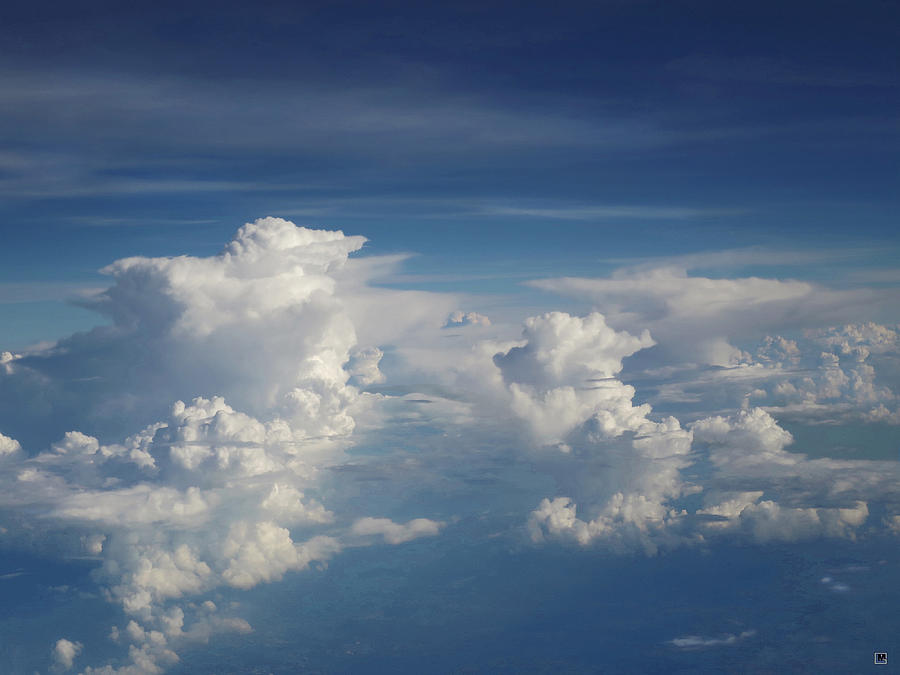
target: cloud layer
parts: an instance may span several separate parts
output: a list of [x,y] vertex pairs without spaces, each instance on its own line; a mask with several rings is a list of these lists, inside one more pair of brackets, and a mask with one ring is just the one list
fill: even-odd
[[[460,508],[477,512],[506,494],[479,494],[481,484],[502,485],[525,468],[541,480],[515,488],[532,500],[509,535],[537,545],[569,544],[633,555],[735,539],[763,544],[829,538],[849,540],[900,529],[897,462],[810,457],[792,450],[793,437],[777,415],[824,409],[852,414],[862,424],[890,424],[896,415],[897,330],[871,322],[813,329],[792,338],[771,330],[753,351],[732,345],[742,327],[782,329],[812,321],[817,306],[826,318],[850,297],[805,283],[763,279],[712,280],[664,271],[633,271],[610,280],[540,281],[541,287],[588,294],[598,310],[579,316],[559,311],[536,313],[515,326],[467,309],[472,297],[376,287],[372,282],[402,262],[400,257],[351,258],[365,238],[304,228],[274,217],[244,225],[218,256],[125,259],[106,267],[111,286],[83,302],[112,322],[25,355],[3,352],[0,363],[0,514],[4,544],[94,559],[93,582],[121,613],[109,636],[122,650],[122,659],[84,673],[159,673],[178,661],[178,651],[218,633],[254,630],[233,608],[212,601],[217,588],[244,591],[325,564],[351,547],[395,545],[451,533]],[[91,648],[64,636],[50,649],[54,669],[63,670],[90,659]],[[627,381],[628,363],[649,352],[668,355],[665,368],[643,365],[634,370],[644,384],[656,378],[653,405]],[[670,642],[681,650],[732,644],[752,636],[749,632],[722,637],[684,636]],[[677,399],[694,403],[688,419],[654,409]],[[782,322],[802,304],[804,317]]]

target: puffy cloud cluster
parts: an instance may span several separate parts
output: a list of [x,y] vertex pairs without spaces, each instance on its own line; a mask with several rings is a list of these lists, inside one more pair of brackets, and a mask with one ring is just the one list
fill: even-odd
[[856,324],[850,324],[817,332],[816,336],[823,345],[831,346],[834,350],[844,354],[857,353],[864,357],[871,353],[884,353],[896,351],[898,346],[898,334],[897,330],[871,322]]
[[728,367],[685,365],[666,368],[649,368],[636,374],[644,381],[650,381],[655,392],[650,398],[658,406],[690,406],[694,415],[755,405],[787,418],[817,422],[876,422],[893,424],[900,420],[898,392],[900,388],[900,343],[895,329],[870,322],[808,331],[792,337],[766,335],[752,352],[745,352],[741,363]]
[[[528,519],[532,540],[541,541],[548,537],[571,538],[584,546],[599,539],[620,550],[638,547],[653,553],[666,530],[681,514],[667,505],[668,500],[681,496],[688,487],[679,474],[689,464],[690,436],[673,416],[654,422],[649,404],[633,405],[634,388],[616,379],[625,358],[655,343],[646,330],[639,337],[610,328],[601,314],[593,313],[583,318],[556,312],[526,319],[521,344],[495,354],[493,359],[508,393],[508,406],[528,427],[537,444],[553,444],[564,453],[537,460],[569,496],[544,499]],[[586,501],[596,516],[589,522],[576,518],[576,502]]]
[[[498,372],[493,378],[495,394],[526,427],[535,446],[552,445],[564,452],[531,456],[537,467],[556,478],[560,496],[543,499],[527,521],[531,537],[538,542],[554,538],[622,550],[657,551],[659,547],[695,543],[726,534],[746,536],[760,542],[825,537],[852,538],[868,520],[868,500],[889,498],[897,492],[885,476],[898,474],[894,465],[810,459],[787,450],[793,438],[766,410],[754,408],[702,419],[685,431],[674,417],[655,417],[649,404],[634,405],[634,389],[617,379],[626,357],[655,344],[647,332],[638,337],[610,328],[602,315],[595,313],[582,318],[559,312],[526,319],[521,342],[496,352],[492,360]],[[799,350],[792,341],[772,339],[771,349],[780,349],[786,359],[796,358]],[[690,511],[679,505],[681,497],[699,492],[704,506]],[[701,460],[712,469],[710,474],[698,473],[689,481],[683,472]],[[734,485],[746,486],[735,494]]]
[[715,517],[705,524],[710,532],[721,532],[735,530],[744,532],[759,542],[782,541],[794,541],[821,537],[854,538],[856,530],[865,523],[869,515],[866,501],[857,501],[851,508],[817,507],[785,507],[772,500],[760,501],[763,491],[753,491],[719,496],[723,501],[697,511],[698,515]]
[[[865,324],[853,324],[816,331],[808,331],[800,349],[797,343],[778,336],[774,338],[768,336],[757,351],[757,356],[760,362],[785,368],[810,365],[811,357],[817,357],[819,367],[814,376],[803,379],[796,388],[814,400],[846,398],[861,402],[869,402],[891,394],[890,390],[883,388],[879,390],[874,383],[874,369],[869,364],[870,357],[896,353],[900,344],[895,330],[870,322]],[[784,352],[782,345],[787,345],[788,352]]]
[[869,518],[869,501],[896,503],[899,494],[896,483],[900,473],[895,462],[855,461],[827,459],[810,459],[803,454],[788,452],[786,448],[792,441],[791,435],[779,426],[769,413],[757,408],[739,412],[727,417],[718,416],[701,420],[692,425],[695,442],[706,451],[714,471],[707,481],[707,490],[704,496],[705,507],[697,510],[701,528],[708,536],[727,533],[743,533],[758,541],[789,541],[822,537],[853,538]]
[[[719,536],[741,536],[760,542],[793,541],[825,537],[854,539],[869,519],[869,501],[896,505],[900,499],[897,483],[900,473],[895,462],[853,461],[809,458],[786,449],[793,439],[766,411],[755,407],[726,417],[714,416],[692,424],[688,438],[659,435],[655,441],[658,448],[668,448],[672,453],[653,462],[640,462],[639,452],[629,452],[630,463],[608,461],[616,455],[598,445],[593,451],[606,458],[604,477],[625,488],[592,512],[592,519],[578,518],[576,504],[570,497],[545,498],[529,518],[529,529],[535,542],[553,538],[573,541],[583,546],[601,542],[615,550],[641,549],[652,555],[659,547],[700,543]],[[695,484],[685,480],[680,472],[704,457],[712,471]],[[590,500],[615,488],[595,478],[581,483],[583,494]],[[672,505],[673,498],[699,492],[704,506],[691,511]],[[678,441],[691,448],[691,453],[677,454]],[[883,522],[889,530],[897,517],[889,515]],[[577,469],[582,476],[591,474],[587,463]]]
[[766,336],[756,351],[753,368],[757,385],[747,394],[757,404],[789,414],[820,416],[849,415],[862,420],[891,423],[898,417],[896,388],[900,385],[900,371],[896,368],[900,352],[897,330],[871,322],[806,332],[803,337],[793,340],[778,336]]
[[154,424],[121,444],[103,445],[95,438],[72,431],[50,450],[9,465],[3,477],[1,507],[37,511],[47,529],[66,528],[85,533],[80,539],[85,553],[102,557],[102,563],[95,575],[107,592],[132,618],[130,665],[120,672],[156,673],[175,660],[173,647],[220,630],[244,628],[238,617],[196,618],[186,633],[164,630],[172,611],[182,611],[176,600],[208,592],[221,584],[242,589],[281,578],[287,571],[304,569],[316,561],[325,561],[343,548],[335,536],[317,535],[297,542],[295,531],[332,524],[335,515],[300,490],[316,481],[315,451],[293,442],[290,427],[283,419],[265,423],[233,410],[222,399],[195,399],[191,405],[176,402],[167,421]]
[[[711,262],[717,255],[705,254],[660,263],[621,268],[607,278],[562,278],[533,280],[530,285],[584,301],[603,314],[611,327],[635,333],[648,328],[657,344],[632,362],[631,372],[656,390],[647,399],[656,406],[692,407],[694,415],[754,404],[789,415],[813,416],[832,420],[849,415],[864,421],[895,423],[900,417],[896,392],[899,385],[897,330],[868,321],[874,307],[882,314],[898,309],[895,292],[873,289],[837,290],[810,282],[755,277],[715,278],[690,274],[688,270]],[[822,330],[820,326],[839,323],[842,327]],[[717,262],[735,263],[729,254]]]
[[[353,526],[308,494],[324,491],[325,468],[341,463],[355,426],[354,409],[366,410],[373,400],[355,387],[381,382],[380,348],[357,345],[357,332],[340,290],[363,282],[346,268],[348,255],[362,246],[365,238],[303,228],[275,217],[244,225],[220,255],[211,257],[127,258],[105,268],[114,283],[86,304],[110,317],[112,324],[70,337],[47,350],[20,357],[4,353],[0,378],[0,427],[13,435],[0,435],[0,514],[29,515],[26,529],[9,537],[74,532],[81,547],[68,553],[96,556],[102,561],[94,575],[109,599],[118,603],[128,617],[126,629],[113,628],[112,637],[129,645],[126,664],[86,669],[85,673],[159,673],[176,661],[178,646],[223,631],[248,631],[245,621],[191,600],[224,585],[244,590],[329,559],[345,547],[371,543],[359,535],[379,534],[392,544],[436,534],[442,524],[420,518],[401,525],[384,518],[359,517]],[[60,668],[70,668],[82,645],[63,639],[53,649]],[[56,434],[48,449],[41,450],[41,438]]]
[[261,418],[276,412],[290,423],[295,436],[347,434],[354,424],[345,410],[355,396],[343,366],[356,342],[354,326],[337,295],[335,274],[346,265],[348,254],[360,248],[366,239],[337,232],[310,230],[276,218],[266,218],[243,226],[222,253],[214,257],[126,258],[102,270],[114,280],[110,287],[84,304],[108,316],[113,323],[60,341],[53,349],[9,361],[7,376],[0,379],[0,427],[28,446],[50,443],[47,434],[68,429],[49,429],[43,436],[34,430],[47,428],[47,418],[94,435],[124,435],[161,417],[174,400],[190,400],[198,395],[221,395],[239,410]]
[[[896,406],[889,376],[897,347],[897,331],[870,323],[790,338],[771,332],[754,355],[732,346],[738,333],[803,325],[815,312],[826,314],[849,297],[807,283],[760,279],[704,279],[671,269],[633,270],[605,280],[549,280],[539,286],[590,298],[599,310],[580,317],[559,311],[539,314],[514,327],[470,311],[461,297],[375,287],[368,283],[400,262],[398,257],[350,259],[366,240],[268,218],[244,226],[217,257],[127,258],[105,268],[113,284],[85,304],[107,315],[112,323],[25,355],[0,355],[0,516],[8,539],[65,532],[66,553],[98,557],[94,579],[124,613],[110,637],[129,652],[125,662],[83,671],[95,675],[159,673],[176,662],[182,645],[222,632],[248,633],[252,627],[210,599],[216,588],[247,589],[326,562],[346,547],[401,543],[442,533],[446,521],[405,515],[400,523],[380,516],[379,500],[434,479],[445,488],[453,476],[472,488],[485,464],[497,473],[526,466],[556,488],[533,494],[534,511],[522,517],[534,542],[563,541],[652,554],[662,547],[693,544],[728,535],[766,542],[822,537],[855,538],[869,522],[870,503],[899,504],[897,463],[809,459],[788,449],[793,438],[771,414],[778,406],[850,403],[873,419],[891,420]],[[696,403],[690,426],[640,400],[622,375],[625,365],[653,353],[695,384],[658,378],[657,400],[676,399]],[[71,668],[82,646],[63,638],[52,651],[59,668]],[[732,644],[748,635],[715,638],[688,636],[671,641],[679,648]],[[354,475],[379,478],[378,497],[355,493]],[[899,517],[888,507],[881,523],[900,532]]]
[[528,522],[529,530],[534,541],[541,542],[548,536],[571,539],[584,546],[601,541],[612,549],[621,552],[640,548],[650,555],[655,554],[660,543],[670,544],[674,541],[666,529],[676,524],[686,512],[667,507],[659,501],[641,494],[632,493],[627,495],[619,492],[603,506],[599,513],[589,522],[576,517],[576,506],[569,497],[545,498],[531,515]]

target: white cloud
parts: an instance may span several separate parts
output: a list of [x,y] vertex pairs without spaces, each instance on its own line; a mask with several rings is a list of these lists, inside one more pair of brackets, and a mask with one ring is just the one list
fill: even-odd
[[[669,500],[680,496],[691,487],[682,479],[679,471],[689,465],[690,436],[673,417],[652,421],[650,405],[633,405],[634,388],[616,379],[624,358],[655,343],[646,331],[639,337],[610,329],[601,314],[594,313],[582,319],[559,312],[526,319],[522,344],[496,354],[493,360],[509,393],[509,406],[513,413],[526,422],[537,444],[554,444],[563,453],[539,459],[543,470],[552,475],[571,496],[544,499],[530,517],[528,525],[534,542],[552,538],[571,539],[584,546],[600,541],[619,551],[637,547],[653,554],[661,542],[671,539],[668,530],[680,520],[682,513],[666,505]],[[576,503],[586,502],[594,518],[584,521],[576,516]]]
[[200,526],[205,522],[211,507],[197,487],[189,488],[183,493],[171,488],[142,484],[117,490],[78,492],[61,499],[59,505],[49,514],[56,518],[75,521],[86,521],[103,525],[117,525],[132,526],[152,524],[193,527]]
[[[430,302],[430,295],[366,288],[367,267],[348,265],[348,255],[362,246],[365,238],[303,228],[269,217],[243,226],[221,254],[208,258],[127,258],[104,269],[114,279],[111,287],[86,303],[110,316],[114,324],[68,338],[51,349],[22,357],[5,354],[0,379],[0,398],[16,406],[0,406],[1,420],[35,430],[29,413],[48,421],[39,431],[57,434],[47,451],[34,443],[23,453],[18,441],[0,435],[0,454],[8,465],[0,475],[0,507],[27,514],[27,531],[51,538],[60,533],[76,532],[77,555],[98,556],[103,562],[94,575],[109,599],[118,603],[129,618],[126,628],[112,634],[129,638],[129,664],[84,670],[88,673],[159,673],[176,661],[180,645],[207,639],[213,632],[252,630],[244,620],[192,607],[192,599],[225,585],[244,590],[326,561],[343,549],[345,536],[361,546],[360,534],[378,534],[391,544],[437,534],[443,523],[418,518],[401,525],[355,512],[336,515],[315,497],[326,489],[340,503],[341,490],[322,483],[332,475],[322,469],[341,462],[352,440],[356,412],[379,418],[375,405],[386,397],[360,394],[350,381],[363,385],[384,381],[378,366],[384,352],[374,346],[358,348],[354,314],[367,335],[413,335],[422,330],[438,332],[450,302]],[[398,294],[422,312],[392,323]],[[369,300],[381,314],[376,321],[358,309]],[[68,421],[88,423],[90,432],[59,428]],[[62,640],[57,650],[75,657],[74,644]]]
[[280,580],[286,571],[305,568],[311,561],[323,561],[340,551],[341,546],[335,538],[320,536],[298,545],[292,541],[289,530],[264,521],[253,524],[239,522],[232,525],[222,548],[222,555],[229,563],[222,576],[225,582],[239,588],[249,588],[261,582]]
[[83,648],[82,644],[78,642],[73,642],[67,639],[63,638],[57,641],[53,649],[53,657],[55,666],[61,670],[67,670],[72,668],[75,659],[81,652]]
[[400,544],[420,537],[436,535],[445,524],[423,518],[415,519],[403,524],[395,523],[389,519],[367,517],[358,520],[352,525],[351,533],[362,536],[381,535],[388,544]]
[[0,457],[7,455],[12,455],[21,451],[21,444],[16,440],[0,433]]
[[526,343],[494,358],[506,381],[546,388],[574,383],[584,383],[593,378],[609,378],[622,370],[622,359],[655,344],[646,329],[637,337],[610,329],[601,313],[593,313],[582,319],[558,311],[526,320],[522,336]]
[[849,421],[895,423],[900,383],[900,370],[897,366],[900,349],[896,329],[868,322],[807,331],[798,336],[766,335],[755,350],[743,353],[744,362],[728,368],[683,366],[677,368],[649,369],[639,374],[643,379],[652,378],[656,392],[652,399],[659,404],[690,402],[696,412],[756,405],[782,417],[819,422]]
[[[806,507],[785,507],[772,500],[758,501],[762,493],[751,491],[698,511],[697,514],[721,516],[724,520],[716,520],[707,524],[712,533],[734,529],[748,533],[755,540],[763,543],[773,541],[795,541],[822,537],[845,538],[854,538],[856,530],[867,521],[869,512],[866,502],[858,500],[852,508]],[[748,497],[753,501],[745,501]]]
[[526,320],[522,335],[524,343],[494,355],[493,360],[507,388],[510,408],[515,415],[525,421],[539,444],[561,443],[570,432],[597,413],[599,426],[610,435],[616,435],[639,424],[648,410],[644,408],[634,408],[630,402],[635,390],[613,378],[622,368],[623,358],[654,344],[646,330],[638,337],[609,328],[602,315],[594,313],[584,318],[553,312]]
[[[888,463],[812,460],[789,449],[792,438],[772,414],[748,401],[849,402],[881,420],[891,416],[890,361],[896,351],[896,332],[870,323],[790,339],[774,332],[753,355],[740,352],[738,368],[702,370],[698,385],[709,398],[731,387],[749,402],[745,410],[703,415],[701,395],[697,422],[685,429],[675,417],[659,414],[622,379],[624,360],[675,340],[690,340],[708,362],[733,358],[731,322],[771,321],[803,299],[829,305],[815,285],[759,279],[713,280],[655,271],[603,281],[600,295],[615,296],[611,315],[549,312],[526,318],[523,328],[458,310],[464,297],[372,287],[369,280],[397,266],[401,258],[349,259],[365,239],[298,227],[275,217],[245,225],[217,257],[127,258],[107,267],[112,286],[87,304],[108,314],[113,323],[24,356],[3,355],[0,366],[0,443],[0,509],[13,512],[28,536],[57,538],[68,554],[97,556],[102,562],[94,577],[106,597],[121,606],[124,618],[112,633],[130,656],[125,666],[85,669],[85,673],[157,673],[176,662],[181,647],[220,632],[249,632],[253,627],[209,599],[222,586],[245,590],[327,562],[347,547],[401,543],[441,533],[446,522],[416,517],[402,523],[370,514],[392,512],[389,499],[458,482],[471,488],[486,465],[495,479],[527,466],[540,483],[521,518],[535,542],[566,541],[623,552],[696,544],[727,536],[766,542],[822,537],[853,538],[869,520],[869,503],[897,496],[898,470]],[[382,489],[364,494],[352,474],[380,478]],[[675,638],[706,647],[741,636]],[[679,353],[672,372],[695,374]],[[680,499],[696,493],[703,505],[688,508]],[[816,369],[804,373],[811,346],[815,346]]]
[[689,635],[672,639],[668,643],[678,648],[685,650],[734,645],[748,638],[752,637],[756,634],[756,630],[748,630],[737,634],[726,634],[716,637],[709,637],[697,635]]
[[274,520],[285,525],[295,525],[303,523],[316,523],[323,524],[333,522],[334,514],[325,509],[323,505],[314,500],[304,500],[304,494],[291,485],[275,483],[268,494],[260,505],[262,509],[271,514]]
[[[792,441],[791,435],[779,426],[771,415],[759,409],[738,411],[732,416],[707,418],[692,425],[695,442],[707,447],[708,456],[715,470],[707,481],[706,505],[696,513],[710,518],[701,522],[701,528],[709,535],[729,532],[745,534],[761,542],[798,540],[822,537],[853,539],[869,517],[869,501],[895,501],[898,495],[895,479],[900,475],[896,462],[857,461],[826,459],[810,459],[802,454],[789,452],[786,448]],[[742,492],[726,488],[737,484],[744,486]]]
[[[583,455],[569,460],[568,474],[563,460],[550,469],[568,489],[578,491],[577,500],[569,496],[543,500],[530,516],[528,526],[533,541],[570,540],[582,546],[599,545],[620,551],[638,549],[652,555],[662,546],[696,545],[723,535],[742,537],[761,543],[829,538],[853,539],[869,521],[869,502],[894,502],[900,495],[895,482],[900,475],[896,462],[885,462],[814,459],[786,450],[793,438],[766,412],[757,408],[699,420],[687,434],[674,426],[666,433],[659,426],[629,444],[593,437],[590,443],[573,444]],[[713,470],[692,484],[681,472],[702,458]],[[673,499],[692,493],[702,493],[703,506],[692,511],[673,506]],[[589,504],[589,518],[578,518],[579,503]],[[890,530],[892,522],[888,517],[883,524]],[[640,443],[649,443],[652,453]]]
[[46,427],[46,417],[80,424],[92,422],[91,434],[124,434],[157,420],[175,400],[190,400],[199,395],[221,395],[237,409],[256,417],[278,411],[291,425],[296,436],[348,434],[353,424],[346,411],[355,391],[347,386],[348,373],[342,368],[357,340],[353,324],[337,296],[335,274],[346,263],[348,254],[362,247],[365,238],[296,227],[284,219],[266,218],[244,226],[221,254],[210,258],[126,258],[104,269],[113,279],[112,287],[84,304],[111,317],[114,325],[62,340],[54,350],[13,360],[11,373],[0,380],[0,409],[7,410],[18,396],[17,415],[0,413],[0,424],[29,430],[30,438],[17,435],[21,442],[50,440],[34,431]]
[[645,328],[650,330],[669,362],[685,361],[724,366],[737,364],[747,358],[732,342],[762,337],[766,332],[812,326],[863,315],[865,311],[886,298],[867,290],[851,291],[832,290],[809,282],[752,277],[732,279],[689,276],[684,267],[623,268],[609,278],[562,278],[531,281],[530,286],[588,300],[616,327],[632,331]]
[[900,406],[891,412],[884,404],[880,404],[863,415],[865,419],[868,421],[885,423],[893,425],[900,425]]
[[795,414],[807,408],[816,413],[828,409],[849,409],[856,412],[858,417],[872,421],[891,421],[891,415],[884,404],[894,402],[897,397],[891,387],[900,386],[900,378],[893,363],[900,352],[897,330],[871,322],[807,332],[804,338],[797,341],[768,336],[757,351],[756,360],[770,368],[769,381],[758,396],[759,403],[766,402],[770,408],[786,408]]
[[768,469],[774,469],[779,465],[792,465],[802,460],[803,456],[787,452],[783,449],[793,441],[791,434],[779,426],[773,417],[762,409],[756,408],[750,410],[743,410],[729,417],[718,416],[701,420],[692,425],[695,439],[712,445],[714,449],[709,456],[716,467],[732,469],[764,465]]
[[596,517],[588,521],[576,518],[576,505],[567,497],[559,497],[552,500],[545,498],[529,517],[528,528],[534,542],[542,542],[548,537],[573,540],[583,547],[601,542],[611,550],[621,552],[642,550],[648,555],[656,555],[660,544],[675,545],[682,543],[679,536],[667,532],[667,528],[677,527],[686,512],[667,507],[661,500],[670,495],[654,495],[649,498],[636,492],[625,494],[618,492],[602,507]]
[[351,382],[359,386],[367,386],[384,382],[386,378],[379,368],[379,364],[384,354],[382,350],[377,347],[366,347],[368,348],[354,350],[351,354],[350,360],[347,366],[347,371],[351,376]]
[[464,312],[460,310],[454,310],[448,317],[444,325],[445,328],[453,327],[472,326],[482,326],[486,327],[491,325],[490,319],[486,316],[477,312]]

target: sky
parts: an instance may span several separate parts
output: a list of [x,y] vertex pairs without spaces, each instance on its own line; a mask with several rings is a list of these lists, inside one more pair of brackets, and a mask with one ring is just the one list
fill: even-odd
[[[897,223],[900,8],[896,2],[603,2],[5,3],[0,12],[0,672],[153,675],[164,673],[504,673],[889,672],[900,655],[896,590],[900,584],[900,240]],[[889,652],[889,666],[874,666],[873,652]]]

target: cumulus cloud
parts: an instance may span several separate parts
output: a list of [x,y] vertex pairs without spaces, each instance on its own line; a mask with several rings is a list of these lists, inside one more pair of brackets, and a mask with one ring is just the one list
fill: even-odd
[[[527,521],[532,540],[539,542],[549,538],[571,539],[584,546],[601,540],[614,549],[641,548],[652,554],[660,541],[669,537],[667,531],[682,515],[666,503],[691,489],[679,472],[688,465],[691,436],[673,416],[654,421],[650,405],[633,403],[635,389],[617,379],[623,359],[655,343],[646,330],[639,337],[610,328],[601,314],[595,312],[583,318],[556,312],[526,319],[521,343],[495,355],[493,361],[507,390],[510,411],[525,422],[537,444],[554,444],[562,454],[538,459],[543,470],[552,475],[569,496],[543,500]],[[576,517],[577,502],[586,501],[594,517],[586,521]]]
[[567,497],[543,500],[529,518],[528,525],[532,538],[536,542],[543,542],[546,536],[575,540],[578,544],[585,546],[601,541],[612,549],[622,552],[640,548],[650,555],[657,553],[659,543],[670,543],[672,539],[665,530],[686,514],[665,506],[656,499],[634,493],[626,495],[620,492],[614,495],[593,520],[586,521],[576,517],[576,505]]
[[802,460],[802,456],[785,451],[785,447],[794,441],[792,435],[781,427],[770,414],[758,407],[751,410],[742,410],[734,415],[727,417],[717,416],[700,420],[692,426],[695,438],[714,447],[710,455],[712,461],[717,467],[738,468],[754,467],[762,465],[769,469],[781,465],[792,465]]
[[740,407],[759,406],[784,418],[813,422],[896,423],[900,385],[900,370],[897,365],[900,352],[896,329],[870,322],[805,331],[789,338],[779,334],[767,335],[755,347],[744,353],[743,362],[729,367],[715,367],[691,365],[646,370],[638,374],[644,381],[653,381],[652,401],[660,405],[690,405],[696,412],[711,411]]
[[[362,246],[365,238],[299,227],[281,219],[265,218],[243,226],[220,254],[212,257],[128,258],[106,267],[113,285],[84,303],[111,318],[113,324],[71,337],[46,350],[20,357],[4,352],[0,382],[0,399],[16,406],[0,405],[0,424],[23,430],[30,444],[0,434],[0,508],[30,518],[22,537],[75,531],[80,549],[70,553],[101,558],[94,575],[108,599],[117,602],[129,619],[124,629],[114,628],[112,638],[131,642],[126,665],[85,669],[85,673],[158,673],[176,661],[179,646],[221,631],[246,632],[252,628],[239,617],[210,612],[209,605],[194,606],[190,600],[224,585],[244,590],[327,561],[342,550],[344,536],[363,546],[360,535],[380,535],[392,545],[438,533],[443,523],[416,518],[403,525],[354,513],[338,517],[313,495],[323,491],[324,468],[341,462],[352,441],[355,411],[366,412],[385,397],[362,395],[356,387],[384,381],[378,365],[384,353],[376,346],[359,346],[353,318],[343,302],[345,295],[365,296],[365,271],[348,269],[348,255]],[[82,646],[62,639],[55,650],[57,660],[68,668]],[[428,319],[433,330],[440,330],[440,306]],[[378,334],[371,326],[362,318],[367,335]],[[52,432],[57,436],[42,445],[41,439]]]
[[717,504],[697,511],[701,515],[720,516],[721,520],[714,520],[707,526],[721,530],[733,528],[747,532],[752,538],[760,542],[783,541],[795,541],[820,537],[853,538],[857,529],[865,522],[869,514],[866,502],[858,501],[850,508],[806,507],[785,507],[772,500],[758,501],[763,492],[750,492],[737,495]]
[[[397,522],[371,513],[398,513],[387,502],[413,485],[424,493],[433,485],[475,484],[486,465],[496,475],[526,467],[543,481],[519,519],[535,543],[565,542],[652,555],[664,547],[707,543],[717,537],[741,537],[762,543],[820,537],[854,538],[868,522],[872,501],[899,503],[897,463],[811,459],[789,450],[792,439],[772,411],[748,403],[841,402],[888,421],[896,404],[889,379],[897,332],[871,323],[788,338],[772,330],[755,353],[734,351],[733,332],[758,320],[764,328],[803,301],[826,307],[840,298],[807,283],[755,279],[709,280],[666,271],[635,272],[583,286],[605,313],[542,312],[515,326],[457,310],[466,300],[457,296],[373,287],[369,282],[399,264],[398,256],[352,260],[365,238],[305,228],[267,217],[244,226],[218,256],[123,259],[106,268],[111,287],[84,302],[112,323],[28,354],[0,356],[0,429],[0,515],[12,514],[9,537],[58,537],[66,554],[99,558],[93,579],[123,614],[110,636],[129,654],[124,662],[83,671],[95,675],[159,673],[176,662],[183,645],[206,641],[217,632],[251,632],[250,624],[212,601],[217,588],[247,589],[323,565],[348,547],[403,543],[443,532],[446,521],[406,515]],[[735,387],[724,412],[710,413],[701,397],[690,426],[655,410],[623,376],[625,361],[662,347],[684,373],[686,358],[705,363],[702,383],[711,396]],[[671,641],[683,648],[731,644],[747,634],[714,638],[687,636]],[[378,494],[363,494],[353,475],[379,482]],[[62,651],[72,662],[82,646],[62,639]],[[900,518],[888,508],[880,522],[890,530]]]
[[215,257],[125,258],[103,269],[114,281],[108,289],[83,304],[108,316],[113,323],[60,341],[55,348],[11,361],[11,370],[0,382],[0,426],[26,444],[44,445],[67,428],[47,428],[47,418],[94,435],[121,435],[159,419],[174,400],[190,400],[198,395],[218,394],[247,414],[260,417],[276,410],[292,425],[294,433],[308,436],[344,434],[353,429],[346,408],[353,398],[344,365],[357,339],[353,324],[336,295],[335,272],[346,264],[348,255],[362,246],[365,238],[298,227],[284,219],[266,218],[243,226],[222,252]]
[[17,453],[21,451],[21,444],[16,440],[0,433],[0,457]]
[[599,378],[611,377],[622,369],[622,359],[654,344],[648,331],[644,330],[639,338],[624,332],[618,332],[608,327],[603,314],[593,313],[583,319],[559,312],[526,319],[523,334],[524,344],[494,358],[506,381],[545,387],[556,386],[573,382],[584,382],[592,377]]
[[568,433],[598,412],[601,419],[600,427],[614,436],[633,426],[646,413],[646,409],[635,410],[631,404],[634,390],[613,378],[622,368],[622,359],[654,344],[647,330],[638,337],[611,329],[601,314],[594,313],[582,319],[559,311],[526,319],[522,335],[523,343],[495,355],[493,361],[508,389],[511,410],[529,425],[538,442],[546,444],[562,442]]
[[[855,539],[869,520],[870,502],[895,503],[900,496],[895,483],[900,474],[895,462],[813,459],[787,450],[793,439],[768,412],[757,408],[699,420],[686,433],[673,428],[668,437],[657,429],[649,434],[658,452],[653,462],[641,454],[636,440],[630,449],[620,444],[615,453],[607,440],[589,448],[592,456],[604,459],[601,474],[585,459],[572,469],[581,478],[569,480],[569,485],[581,493],[577,500],[567,496],[544,499],[529,517],[528,528],[533,541],[568,540],[584,546],[601,544],[614,550],[642,550],[653,555],[662,546],[696,545],[721,536],[743,537],[761,543],[829,538]],[[702,459],[713,470],[694,482],[685,479],[684,470]],[[698,492],[704,506],[691,510],[674,506],[677,497]],[[579,517],[579,502],[594,504],[587,519]],[[893,527],[892,515],[884,519],[885,529]]]
[[889,410],[884,404],[880,404],[863,415],[866,421],[886,423],[893,425],[900,425],[900,406],[894,410]]
[[754,394],[757,404],[767,404],[770,409],[781,409],[794,415],[801,414],[855,413],[857,420],[892,422],[893,414],[886,405],[896,406],[897,396],[894,390],[900,383],[900,375],[896,368],[896,360],[900,352],[900,341],[896,330],[871,322],[807,331],[800,340],[788,340],[780,336],[767,336],[756,352],[756,361],[766,367],[768,377],[760,383],[762,388]]
[[223,580],[230,585],[240,588],[249,588],[261,582],[280,580],[284,573],[290,570],[303,569],[313,560],[324,561],[342,548],[338,541],[330,537],[316,537],[300,545],[295,544],[288,530],[266,521],[253,524],[239,522],[232,525],[222,548],[222,556],[229,562],[222,574]]
[[[789,452],[786,448],[792,441],[791,435],[778,425],[770,414],[760,409],[740,411],[728,417],[718,416],[701,420],[691,426],[695,441],[705,448],[715,471],[707,481],[709,488],[704,496],[706,506],[697,511],[697,515],[709,517],[700,524],[708,535],[725,532],[741,532],[761,542],[798,540],[822,537],[853,538],[868,520],[870,500],[894,502],[898,495],[895,481],[899,473],[895,462],[857,461],[827,459],[809,459],[804,454]],[[739,492],[727,488],[738,484],[745,488]]]
[[403,524],[395,523],[389,519],[367,517],[358,520],[352,525],[351,533],[358,535],[382,535],[385,541],[390,544],[400,544],[421,537],[437,535],[444,524],[423,518],[415,519]]
[[63,638],[57,641],[53,649],[53,654],[54,664],[57,670],[68,670],[72,668],[76,657],[80,654],[83,648],[82,644],[78,642],[73,642],[67,639]]

